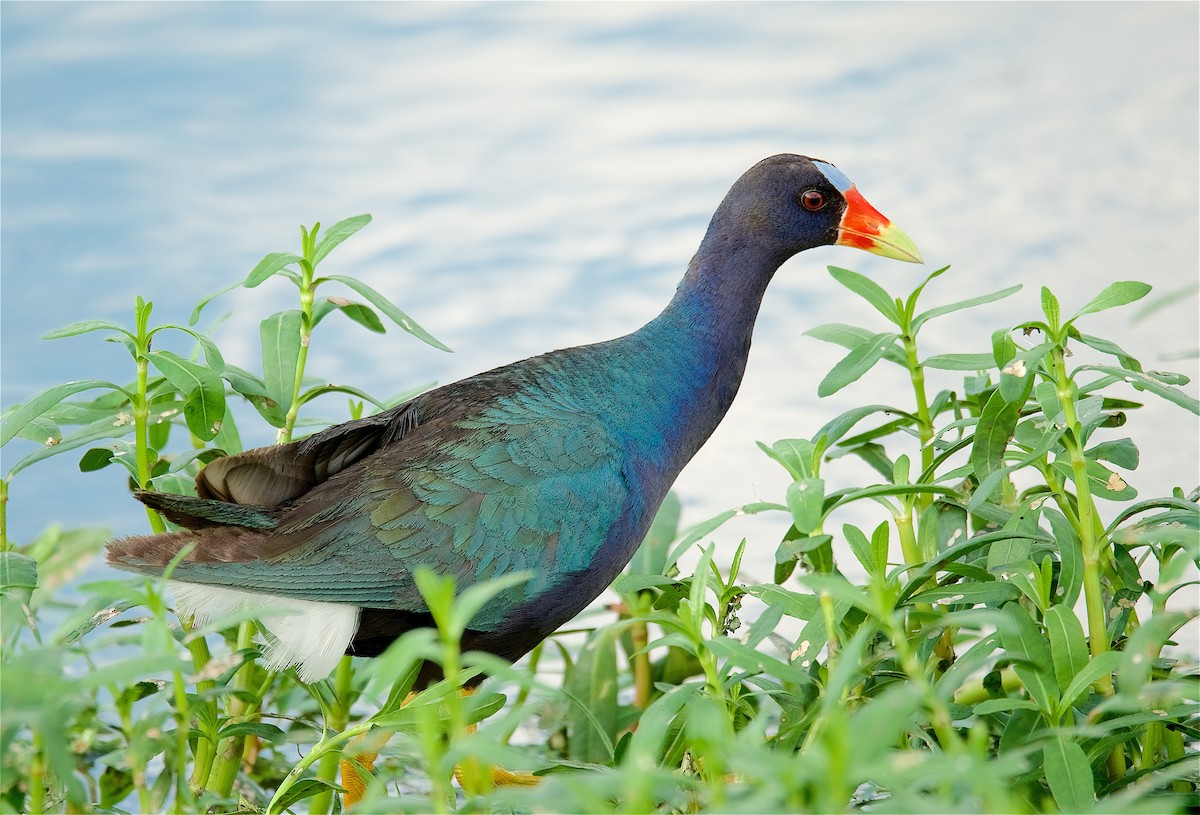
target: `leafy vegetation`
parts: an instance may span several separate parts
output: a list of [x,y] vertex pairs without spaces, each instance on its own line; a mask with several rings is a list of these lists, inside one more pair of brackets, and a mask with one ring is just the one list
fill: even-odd
[[[911,402],[862,406],[836,417],[812,436],[760,446],[793,480],[778,501],[735,508],[691,529],[679,530],[679,501],[669,498],[641,550],[614,587],[619,603],[587,614],[514,667],[458,648],[464,626],[503,581],[462,592],[430,573],[419,580],[439,628],[410,632],[376,660],[343,659],[332,677],[311,687],[259,665],[254,620],[229,620],[209,631],[175,619],[160,582],[134,579],[77,584],[81,564],[104,544],[103,531],[56,529],[20,545],[4,539],[0,568],[3,656],[1,809],[13,812],[339,812],[338,759],[384,748],[361,811],[759,812],[800,811],[1158,812],[1196,810],[1200,694],[1194,641],[1176,649],[1172,636],[1195,618],[1200,535],[1196,492],[1141,498],[1131,484],[1140,453],[1123,428],[1145,397],[1200,412],[1181,375],[1147,370],[1115,342],[1083,333],[1090,314],[1138,301],[1150,288],[1138,282],[1113,283],[1071,314],[1044,288],[1039,317],[976,339],[978,352],[922,357],[918,334],[931,319],[1010,296],[1017,287],[921,311],[917,305],[940,270],[904,299],[851,271],[832,268],[833,277],[883,315],[887,331],[830,323],[809,333],[849,351],[818,386],[820,395],[834,393],[885,363],[901,366],[912,383]],[[303,232],[301,253],[269,253],[247,278],[198,303],[189,325],[151,325],[151,303],[136,299],[133,328],[94,319],[55,331],[51,340],[97,331],[125,346],[133,362],[132,382],[84,380],[54,387],[4,412],[0,442],[36,441],[0,481],[2,508],[15,475],[50,456],[81,450],[80,468],[124,473],[137,488],[185,493],[203,463],[242,448],[229,400],[245,399],[285,442],[304,424],[300,409],[330,392],[350,395],[354,416],[395,403],[310,378],[305,366],[313,331],[335,310],[377,334],[388,321],[429,344],[444,347],[381,294],[353,277],[316,274],[331,250],[370,221],[366,215]],[[261,321],[262,375],[230,366],[196,323],[212,298],[275,278],[295,284],[299,305]],[[745,582],[739,568],[747,544],[718,543],[726,520],[743,513],[781,513],[791,524],[778,548],[773,584]],[[850,456],[866,461],[878,478],[859,488],[828,490],[822,473]],[[544,776],[537,786],[491,787],[481,767],[529,768]],[[179,331],[196,343],[191,358],[151,347],[154,336]],[[423,659],[442,663],[447,680],[409,697]],[[461,698],[456,689],[479,670],[493,675],[477,694]],[[340,283],[366,302],[323,294]],[[931,390],[933,378],[961,381],[954,389]],[[149,510],[151,529],[166,526]]]

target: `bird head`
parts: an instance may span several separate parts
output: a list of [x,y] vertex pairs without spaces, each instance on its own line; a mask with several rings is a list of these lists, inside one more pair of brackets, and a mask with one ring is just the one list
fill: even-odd
[[732,214],[742,228],[782,249],[786,257],[816,246],[829,245],[851,246],[886,257],[914,263],[923,263],[920,253],[911,239],[869,203],[845,174],[830,163],[800,155],[782,154],[763,160],[746,172],[731,190],[723,205],[733,210]]

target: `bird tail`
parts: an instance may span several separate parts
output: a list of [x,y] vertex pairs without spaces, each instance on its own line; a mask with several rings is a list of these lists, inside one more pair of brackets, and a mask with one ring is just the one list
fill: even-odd
[[278,509],[238,504],[226,501],[165,493],[145,491],[137,491],[134,496],[145,505],[160,512],[170,522],[189,529],[198,529],[215,526],[232,526],[258,530],[274,529],[279,523]]
[[107,562],[114,567],[152,576],[160,575],[176,556],[191,543],[195,548],[184,556],[183,563],[230,563],[268,556],[288,547],[287,541],[275,537],[272,532],[279,522],[277,512],[270,508],[241,505],[218,500],[153,492],[137,492],[136,497],[149,507],[158,511],[169,521],[185,528],[181,531],[115,539],[107,544]]

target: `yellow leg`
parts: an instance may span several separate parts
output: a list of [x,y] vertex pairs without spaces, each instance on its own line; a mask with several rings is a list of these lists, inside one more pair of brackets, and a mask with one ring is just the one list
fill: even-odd
[[[391,737],[392,733],[385,731],[376,731],[356,738],[351,743],[367,749],[353,751],[349,758],[343,758],[340,762],[340,774],[343,786],[346,790],[343,801],[343,809],[347,810],[362,800],[365,795],[369,774],[375,770],[375,762],[379,752]],[[406,704],[414,697],[416,693],[409,693],[404,702]]]
[[[498,786],[534,786],[540,783],[540,777],[527,772],[513,772],[500,767],[492,767],[488,776],[484,776],[477,762],[470,760],[461,765],[456,766],[454,773],[456,779],[464,790],[474,794],[483,794]],[[465,697],[473,694],[475,689],[463,689],[460,694]],[[470,724],[466,730],[473,735],[477,729],[477,724]]]
[[[351,753],[352,757],[343,759],[340,763],[341,784],[346,790],[344,797],[344,809],[348,810],[362,800],[365,795],[367,783],[366,775],[375,770],[375,761],[379,752],[390,737],[391,733],[371,733],[354,740],[354,744],[361,745],[366,741],[368,749]],[[454,776],[464,790],[476,794],[482,794],[498,786],[534,786],[541,782],[539,777],[527,772],[513,772],[500,767],[492,767],[486,778],[475,761],[468,761],[464,765],[455,767]],[[463,688],[460,692],[463,697],[471,695],[475,690]],[[468,725],[468,731],[473,734],[477,729],[477,724]],[[410,693],[405,701],[406,705],[415,694]]]

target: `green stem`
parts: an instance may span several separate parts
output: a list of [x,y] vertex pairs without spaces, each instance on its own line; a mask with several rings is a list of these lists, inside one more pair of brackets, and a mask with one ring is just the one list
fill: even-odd
[[295,425],[301,405],[300,398],[308,353],[312,334],[312,308],[315,298],[313,283],[314,268],[309,259],[311,252],[308,239],[305,243],[306,259],[300,263],[302,274],[300,286],[301,326],[301,335],[291,401],[285,419],[284,427],[280,429],[277,438],[277,443],[286,443],[291,441]]
[[271,815],[280,811],[275,804],[304,774],[310,766],[331,752],[336,755],[343,744],[370,731],[375,726],[370,722],[363,722],[340,733],[321,740],[292,768],[276,790],[266,810],[266,815]]
[[34,730],[32,734],[32,756],[28,781],[29,791],[28,811],[34,815],[38,815],[43,812],[46,792],[46,772],[44,740],[38,731]]
[[[135,451],[139,488],[144,490],[150,488],[151,470],[149,459],[148,428],[149,409],[147,395],[149,338],[144,331],[144,326],[139,325],[137,364],[137,382],[131,409],[134,423]],[[166,532],[166,526],[160,515],[149,507],[145,508],[152,531],[157,533]]]
[[9,491],[9,478],[0,478],[0,552],[10,551],[13,547],[9,542],[7,535],[7,507]]
[[[334,732],[341,732],[346,728],[350,715],[351,698],[353,691],[353,667],[351,657],[343,656],[338,665],[334,677],[334,696],[327,725],[328,729]],[[339,753],[333,752],[322,757],[316,775],[317,779],[330,783],[336,783],[341,757]],[[331,811],[333,803],[333,791],[329,788],[312,797],[309,810],[310,815],[322,815]]]
[[[1067,428],[1062,440],[1069,455],[1076,488],[1078,524],[1084,567],[1083,586],[1089,631],[1090,650],[1093,658],[1109,650],[1107,625],[1101,581],[1101,544],[1096,535],[1096,519],[1083,450],[1082,428],[1075,409],[1075,387],[1068,377],[1062,346],[1057,346],[1051,350],[1050,363],[1054,376],[1059,402],[1064,412]],[[1106,675],[1096,682],[1096,687],[1103,695],[1110,696],[1114,693],[1111,677]]]
[[[915,337],[906,329],[902,338],[906,356],[906,362],[913,388],[918,420],[918,429],[921,446],[922,473],[928,471],[934,463],[935,451],[932,442],[934,435],[934,428],[926,393],[924,367],[920,364]],[[919,505],[922,510],[929,506],[933,499],[931,493],[921,493],[919,497]]]

